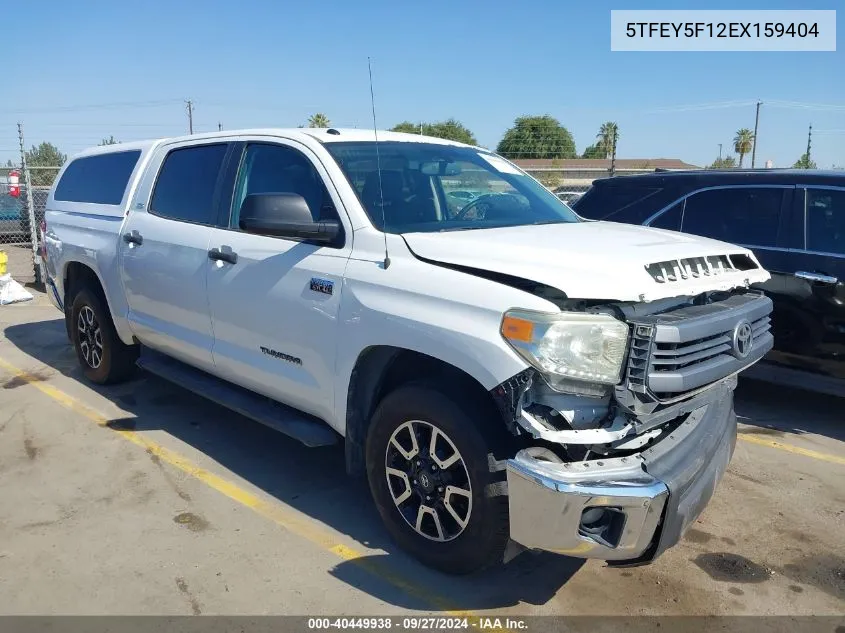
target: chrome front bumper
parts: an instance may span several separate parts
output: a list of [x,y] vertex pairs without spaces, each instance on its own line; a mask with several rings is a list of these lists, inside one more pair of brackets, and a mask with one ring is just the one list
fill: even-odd
[[578,557],[637,563],[650,562],[663,551],[675,544],[708,503],[731,458],[736,440],[736,418],[733,407],[733,381],[715,387],[704,405],[691,411],[685,421],[668,436],[640,453],[626,457],[565,464],[539,460],[532,456],[529,449],[521,451],[507,464],[511,538],[522,546]]

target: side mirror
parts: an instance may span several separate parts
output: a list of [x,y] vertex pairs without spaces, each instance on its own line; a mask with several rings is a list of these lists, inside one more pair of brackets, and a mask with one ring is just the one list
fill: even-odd
[[308,203],[302,196],[294,193],[258,193],[248,195],[241,205],[239,219],[239,229],[250,233],[306,240],[327,243],[333,242],[340,232],[340,224],[334,220],[330,220],[314,222]]

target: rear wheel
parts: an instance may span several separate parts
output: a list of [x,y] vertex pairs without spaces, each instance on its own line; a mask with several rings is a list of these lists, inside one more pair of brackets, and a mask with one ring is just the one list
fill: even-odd
[[126,346],[117,335],[111,317],[102,300],[88,288],[82,288],[75,296],[71,307],[70,322],[70,335],[85,377],[97,384],[108,384],[122,381],[131,376],[135,369],[135,361],[138,356],[138,345]]
[[490,441],[482,431],[482,421],[467,411],[454,399],[431,387],[420,385],[405,385],[387,395],[379,405],[372,419],[367,440],[367,466],[370,488],[379,512],[389,531],[398,544],[425,564],[448,573],[468,573],[500,561],[509,536],[507,497],[504,493],[504,471],[494,469]]

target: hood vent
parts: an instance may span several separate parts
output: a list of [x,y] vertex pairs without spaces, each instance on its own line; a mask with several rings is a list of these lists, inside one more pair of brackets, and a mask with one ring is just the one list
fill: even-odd
[[734,255],[716,255],[704,257],[695,257],[669,260],[650,264],[645,267],[647,271],[657,283],[670,283],[700,278],[717,277],[727,274],[759,268],[758,264],[750,257],[744,254]]

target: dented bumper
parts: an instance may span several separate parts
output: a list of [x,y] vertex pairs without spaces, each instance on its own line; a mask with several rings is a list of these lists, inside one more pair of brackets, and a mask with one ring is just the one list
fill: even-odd
[[681,424],[666,437],[639,453],[622,458],[602,459],[569,464],[544,461],[533,456],[529,448],[520,452],[507,463],[511,538],[522,546],[583,558],[594,558],[629,563],[647,563],[676,543],[707,505],[732,456],[736,440],[736,418],[733,406],[733,383],[724,383],[713,388],[724,392],[708,398],[706,404],[692,410]]

